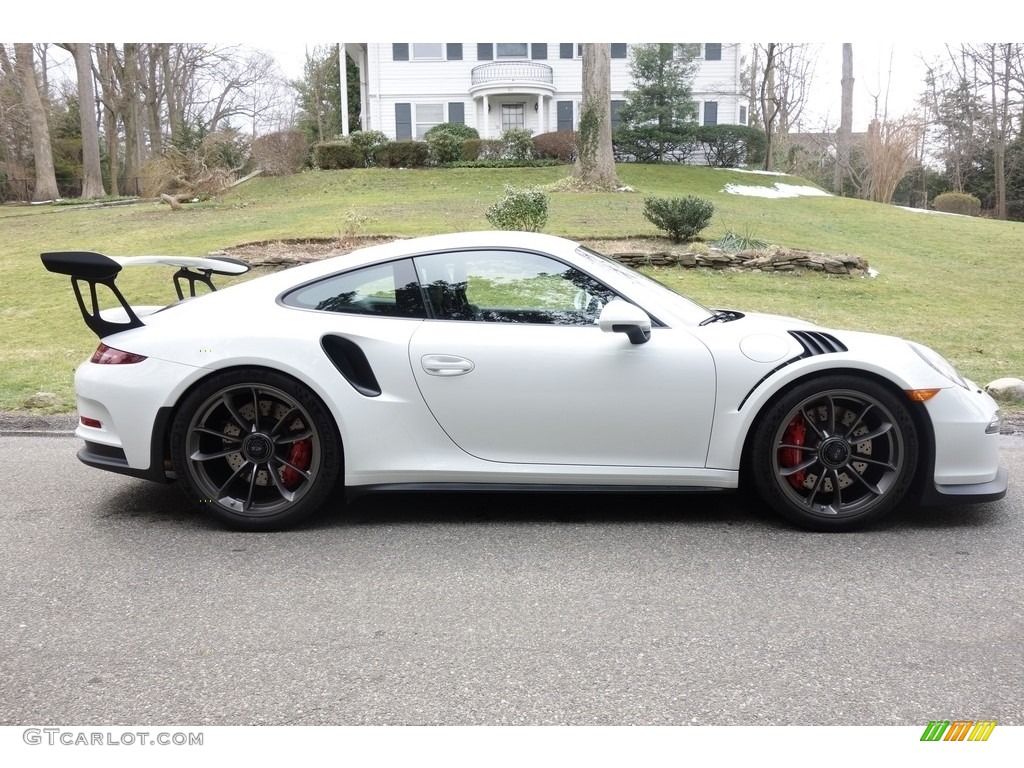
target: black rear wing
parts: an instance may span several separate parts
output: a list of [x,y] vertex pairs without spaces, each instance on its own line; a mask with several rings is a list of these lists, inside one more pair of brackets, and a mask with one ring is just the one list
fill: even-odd
[[[61,251],[41,253],[41,259],[47,271],[70,276],[80,310],[87,326],[100,338],[144,324],[115,284],[117,276],[124,266],[156,265],[177,266],[179,270],[172,276],[179,301],[185,298],[183,287],[188,282],[189,297],[196,297],[196,284],[201,283],[212,291],[216,290],[211,275],[240,275],[249,271],[249,265],[239,260],[227,257],[187,257],[165,256],[114,257],[87,251]],[[127,321],[115,321],[102,317],[96,290],[97,285],[104,285],[119,302],[126,316]],[[90,301],[88,307],[80,283],[87,283]]]

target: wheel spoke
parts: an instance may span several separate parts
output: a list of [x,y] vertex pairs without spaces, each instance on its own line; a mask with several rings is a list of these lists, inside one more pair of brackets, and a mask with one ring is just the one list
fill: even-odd
[[851,464],[847,466],[852,468],[852,462],[861,462],[875,466],[878,466],[890,471],[897,471],[899,467],[889,462],[881,461],[858,455],[854,455],[851,459]]
[[[278,492],[283,499],[289,502],[295,498],[295,494],[286,487],[281,480],[278,473],[275,468],[268,466],[269,473]],[[308,474],[305,479],[309,479]],[[301,472],[303,470],[297,470]],[[291,467],[290,463],[288,466]]]
[[248,467],[253,466],[253,475],[255,478],[255,465],[248,461],[245,461],[217,490],[217,499],[222,501],[229,498],[225,496],[225,491],[244,471]]
[[268,434],[271,438],[275,438],[284,425],[288,424],[292,420],[293,414],[295,414],[299,411],[298,407],[293,406],[280,418]]
[[871,441],[888,433],[894,428],[891,422],[884,422],[875,430],[863,435],[851,436],[850,441],[852,445],[857,445],[862,443]]
[[275,456],[273,460],[274,461],[291,469],[300,474],[307,482],[312,476],[311,472],[305,470],[286,460]]
[[193,433],[199,433],[225,440],[238,443],[242,443],[242,438],[231,435],[226,433],[201,426],[198,426],[193,429]]
[[257,389],[254,387],[250,389],[253,401],[253,424],[252,431],[255,432],[259,431],[259,421],[260,415],[259,411],[260,409],[259,398]]
[[845,468],[849,470],[849,474],[869,491],[873,496],[881,496],[883,492],[878,486],[870,482],[859,473],[854,470],[853,467],[849,465]]
[[825,475],[822,472],[818,477],[814,485],[809,494],[803,502],[810,508],[813,508],[814,504],[814,500],[823,484]]
[[788,444],[784,443],[777,446],[779,450],[787,449],[791,449],[798,450],[806,452],[813,452],[817,451],[817,446],[800,445],[794,444]]
[[874,403],[867,403],[864,408],[860,413],[855,421],[847,431],[844,437],[848,438],[853,443],[854,441],[853,432],[860,426],[866,416],[874,407]]
[[225,392],[220,399],[235,422],[244,432],[250,432],[255,431],[255,425],[247,421],[235,407],[230,398],[230,393]]
[[815,419],[808,413],[806,405],[801,407],[800,412],[806,424],[810,426],[819,439],[825,439],[828,435],[821,430],[818,426]]
[[818,462],[818,458],[816,455],[790,467],[779,467],[779,474],[784,477],[787,477],[807,469],[811,467]]
[[292,434],[287,434],[277,439],[275,444],[288,444],[311,438],[312,438],[314,433],[311,429],[306,429],[306,430]]
[[211,453],[204,453],[198,450],[191,454],[190,459],[194,461],[204,462],[209,460],[221,458],[234,454],[239,453],[239,447],[231,447],[229,448]]
[[835,435],[836,431],[836,406],[833,397],[830,395],[826,395],[825,399],[826,405],[826,424],[825,431],[827,436]]

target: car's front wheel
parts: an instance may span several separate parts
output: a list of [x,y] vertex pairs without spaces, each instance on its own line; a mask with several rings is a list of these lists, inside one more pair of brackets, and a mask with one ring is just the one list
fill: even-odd
[[337,483],[342,462],[340,441],[331,416],[319,398],[304,385],[282,374],[264,370],[237,370],[214,376],[203,383],[184,400],[172,423],[170,444],[173,467],[184,491],[197,507],[208,511],[232,528],[253,531],[279,529],[293,525],[320,508]]
[[804,382],[780,398],[762,416],[755,432],[750,459],[750,469],[755,488],[762,499],[787,519],[809,529],[838,531],[855,529],[876,520],[897,506],[912,485],[918,459],[918,440],[915,424],[907,406],[898,397],[876,381],[855,376],[835,375]]

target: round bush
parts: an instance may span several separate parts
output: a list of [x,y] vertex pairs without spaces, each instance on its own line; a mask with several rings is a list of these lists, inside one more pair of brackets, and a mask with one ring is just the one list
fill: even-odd
[[972,216],[980,216],[981,204],[979,199],[970,194],[954,192],[944,192],[933,199],[932,207],[937,211]]

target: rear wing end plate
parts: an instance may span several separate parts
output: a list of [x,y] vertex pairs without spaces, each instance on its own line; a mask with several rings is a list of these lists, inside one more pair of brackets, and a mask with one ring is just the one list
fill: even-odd
[[[59,251],[40,254],[44,267],[51,272],[70,276],[77,301],[85,323],[99,338],[144,325],[142,321],[115,284],[117,276],[125,266],[160,265],[178,267],[172,278],[179,301],[186,298],[184,287],[187,282],[189,298],[196,296],[196,284],[201,283],[212,291],[216,290],[212,280],[213,275],[242,275],[250,270],[249,264],[229,257],[190,257],[166,256],[112,257],[89,251]],[[105,286],[120,304],[127,319],[123,321],[113,321],[102,316],[96,288],[98,284]],[[83,294],[83,283],[87,284],[88,302]]]

